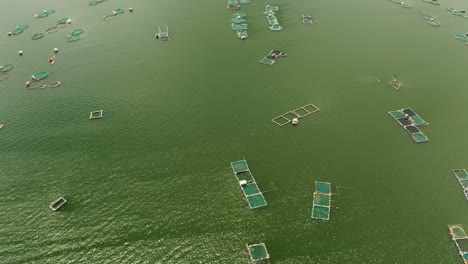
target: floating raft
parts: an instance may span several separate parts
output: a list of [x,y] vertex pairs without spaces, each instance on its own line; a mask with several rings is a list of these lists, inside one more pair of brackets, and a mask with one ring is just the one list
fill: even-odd
[[466,10],[454,10],[450,12],[453,12],[451,13],[457,16],[465,16]]
[[32,74],[32,79],[35,80],[41,80],[47,78],[49,75],[49,73],[44,71],[42,71],[37,73],[33,75]]
[[401,7],[409,9],[413,7],[409,4],[403,3],[403,1],[400,5]]
[[425,121],[417,114],[410,108],[405,108],[403,109],[388,112],[397,122],[399,124],[409,133],[414,141],[418,143],[424,142],[428,141],[428,137],[419,130],[418,126],[424,126],[429,124]]
[[468,237],[465,232],[462,226],[463,225],[457,224],[459,225],[448,225],[448,226],[452,239],[456,245],[459,252],[459,254],[462,258],[465,264],[467,264],[468,262]]
[[274,13],[279,11],[279,7],[278,6],[274,6],[266,5],[265,11],[262,13],[266,15],[269,14],[274,14]]
[[162,26],[158,27],[158,33],[154,36],[158,39],[163,40],[169,40],[169,34],[168,27],[166,26]]
[[422,15],[424,19],[429,20],[434,20],[435,19],[431,14],[427,13],[423,13]]
[[313,200],[313,204],[311,217],[314,219],[323,220],[329,220],[330,215],[331,199],[331,184],[327,182],[323,182],[315,181],[315,187],[316,191],[314,193]]
[[468,200],[468,172],[464,169],[452,169],[453,174],[454,174],[462,188],[466,199]]
[[228,0],[227,8],[229,9],[236,10],[240,9],[240,4],[238,0]]
[[233,23],[231,24],[232,30],[236,31],[243,30],[247,30],[247,28],[248,24],[237,24]]
[[246,21],[245,19],[238,17],[236,17],[232,19],[231,18],[231,22],[236,24],[240,24]]
[[239,0],[240,4],[248,4],[252,3],[252,0],[240,0],[240,2]]
[[305,24],[312,24],[316,21],[314,21],[312,15],[308,14],[303,14],[302,17],[302,23]]
[[466,35],[460,34],[456,34],[455,37],[456,38],[463,41],[468,41],[468,36]]
[[291,123],[294,118],[301,118],[309,115],[319,111],[320,109],[316,106],[312,104],[308,104],[304,106],[303,106],[291,111],[289,111],[272,119],[273,122],[278,125],[281,126]]
[[428,24],[435,27],[440,27],[441,23],[437,21],[429,21],[431,20],[427,21]]
[[247,247],[250,257],[250,259],[252,263],[257,263],[265,261],[269,261],[268,260],[270,257],[267,251],[266,247],[264,243],[257,243],[259,244],[247,245]]
[[267,203],[263,195],[259,189],[257,184],[247,164],[246,160],[241,160],[239,161],[231,162],[231,166],[240,186],[249,205],[250,209],[253,209],[266,206]]
[[249,37],[248,36],[248,35],[246,30],[237,30],[237,35],[239,39],[244,40]]
[[35,40],[39,39],[45,36],[44,35],[43,33],[36,33],[32,35],[32,39]]
[[81,39],[80,35],[70,35],[67,37],[67,41],[69,42],[73,42],[77,41]]
[[103,110],[96,110],[98,111],[94,111],[90,112],[90,119],[99,119],[103,117]]
[[59,198],[50,205],[49,204],[49,208],[53,210],[53,211],[57,211],[59,209],[65,204],[68,202],[62,197],[61,197]]
[[0,72],[8,72],[10,71],[15,67],[11,64],[5,64],[7,65],[0,66]]
[[236,17],[245,18],[247,15],[244,13],[235,13],[234,15],[235,19]]
[[438,3],[437,0],[423,0],[424,2],[429,3],[435,5],[440,5],[439,1]]
[[20,25],[15,28],[18,29],[23,30],[28,28],[30,26],[28,25]]
[[279,31],[283,29],[282,26],[280,26],[278,21],[275,15],[273,14],[267,14],[267,18],[270,26],[268,28],[273,31]]
[[286,57],[287,55],[288,54],[281,52],[283,51],[275,50],[271,50],[269,54],[260,61],[260,63],[268,65],[271,65],[276,62],[276,60],[280,57]]

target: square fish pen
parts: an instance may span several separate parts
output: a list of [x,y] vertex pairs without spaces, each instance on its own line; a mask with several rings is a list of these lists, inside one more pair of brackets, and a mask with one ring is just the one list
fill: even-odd
[[276,117],[272,119],[272,123],[273,122],[279,126],[283,126],[287,124],[291,123],[294,118],[302,118],[319,111],[320,109],[316,106],[313,104],[307,104],[307,105],[299,107],[299,108],[289,111]]
[[281,52],[283,51],[275,50],[271,50],[270,53],[261,60],[260,59],[260,63],[268,65],[272,65],[279,57],[286,57],[287,55],[288,54]]
[[264,243],[257,243],[259,244],[247,245],[247,247],[250,257],[250,259],[252,263],[260,263],[268,261],[270,257],[267,251],[266,247]]
[[468,237],[465,232],[462,226],[460,225],[449,225],[448,228],[449,228],[452,239],[456,245],[459,252],[459,254],[462,258],[465,264],[468,264]]
[[464,169],[452,169],[453,174],[454,174],[463,190],[465,197],[468,201],[468,172]]
[[417,114],[410,108],[405,108],[403,109],[388,112],[397,122],[401,126],[402,126],[404,130],[408,132],[413,140],[417,143],[425,142],[429,140],[424,133],[420,131],[419,127],[427,125],[429,124],[425,121]]
[[250,170],[246,161],[241,159],[240,161],[232,162],[231,166],[238,182],[249,205],[250,209],[253,209],[266,206],[267,203],[256,182]]
[[330,215],[331,199],[331,184],[327,182],[323,182],[315,181],[315,187],[316,191],[314,192],[313,201],[312,212],[311,216],[313,219],[324,220],[329,220]]
[[99,119],[103,117],[103,110],[98,110],[96,111],[92,111],[90,114],[90,119]]

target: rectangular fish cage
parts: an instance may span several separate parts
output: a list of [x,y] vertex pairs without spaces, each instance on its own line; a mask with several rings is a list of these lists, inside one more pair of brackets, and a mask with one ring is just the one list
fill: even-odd
[[428,140],[427,136],[422,132],[420,131],[419,127],[424,126],[429,124],[424,120],[410,108],[403,108],[405,109],[396,110],[388,112],[403,129],[409,133],[411,137],[416,143],[427,142]]
[[60,209],[63,205],[67,203],[67,201],[62,197],[59,198],[50,205],[49,204],[49,208],[53,210],[54,211],[56,211]]
[[231,166],[234,173],[245,198],[249,205],[250,209],[253,209],[266,206],[267,203],[254,178],[250,170],[246,161],[244,159],[239,161],[231,162]]
[[463,192],[465,196],[465,197],[468,201],[468,172],[464,169],[452,169],[453,174],[454,174],[463,190]]
[[270,257],[267,251],[266,247],[264,243],[257,243],[259,244],[247,245],[248,253],[249,251],[250,261],[253,263],[260,263],[266,261],[268,261]]
[[103,110],[98,110],[96,111],[92,111],[90,114],[90,119],[99,119],[103,117]]
[[288,54],[281,52],[283,51],[275,50],[271,50],[270,53],[261,60],[260,59],[260,63],[268,65],[272,65],[279,57],[286,57],[287,55]]
[[313,219],[324,220],[329,220],[330,216],[331,200],[331,184],[327,182],[323,182],[315,181],[315,190],[313,197],[313,201],[312,212],[311,216]]
[[236,10],[240,9],[240,4],[238,0],[228,0],[227,8],[229,9]]
[[294,118],[302,118],[314,113],[318,112],[320,109],[316,106],[313,104],[307,104],[307,105],[299,107],[299,108],[289,111],[276,117],[272,119],[272,123],[273,122],[279,126],[283,126],[287,124],[291,123]]
[[158,34],[156,34],[156,38],[162,40],[169,40],[169,34],[168,27],[166,26],[162,26],[158,27]]
[[302,17],[302,23],[305,24],[312,24],[316,21],[314,21],[312,15],[308,14],[303,14]]
[[462,258],[465,264],[467,264],[468,262],[468,237],[465,232],[462,226],[458,224],[459,225],[449,225],[448,228],[449,228],[451,237],[455,244],[459,252],[459,254]]

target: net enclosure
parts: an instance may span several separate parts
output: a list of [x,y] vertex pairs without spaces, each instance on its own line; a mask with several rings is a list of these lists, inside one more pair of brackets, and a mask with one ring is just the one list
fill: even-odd
[[264,243],[257,243],[259,244],[247,245],[247,249],[249,253],[251,263],[258,263],[263,262],[269,260],[270,256],[269,256],[268,252]]
[[313,104],[308,104],[287,112],[276,117],[272,119],[272,123],[273,122],[279,126],[283,126],[288,124],[291,123],[294,118],[298,118],[297,119],[305,117],[309,115],[317,112],[320,110],[318,107]]
[[287,54],[279,50],[271,50],[270,53],[261,60],[260,61],[261,64],[270,65],[274,64],[280,57],[286,57],[287,55]]
[[411,137],[416,143],[427,142],[428,140],[427,136],[422,132],[420,131],[419,127],[424,126],[429,124],[424,120],[410,108],[405,108],[398,110],[390,111],[388,112],[393,119],[406,131],[410,134]]
[[249,204],[249,208],[252,209],[263,207],[267,205],[267,203],[254,178],[247,164],[246,160],[241,160],[239,161],[231,162],[231,167],[243,193],[245,198]]
[[465,264],[467,264],[468,262],[468,237],[465,232],[461,224],[457,224],[455,225],[448,225],[451,237],[455,244],[459,252],[459,254],[462,258]]
[[330,216],[331,200],[331,183],[325,182],[315,181],[315,191],[313,197],[313,202],[311,218],[319,220],[329,220]]
[[468,172],[464,169],[452,169],[452,172],[455,176],[460,185],[461,186],[466,199],[468,200]]

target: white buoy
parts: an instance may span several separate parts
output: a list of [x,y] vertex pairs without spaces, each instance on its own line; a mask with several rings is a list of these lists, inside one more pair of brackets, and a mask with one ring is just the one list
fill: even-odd
[[129,12],[133,12],[133,8],[129,8]]
[[247,38],[245,36],[241,36],[241,39],[244,40]]
[[12,32],[8,32],[7,35],[7,36],[11,36],[12,34]]
[[71,24],[72,20],[70,19],[69,18],[66,22],[67,24]]
[[297,125],[299,123],[299,119],[298,118],[294,118],[292,121],[293,126],[294,125]]
[[21,50],[17,53],[21,56],[23,55],[23,51]]
[[58,48],[54,48],[54,53],[58,53],[59,49],[58,51]]
[[39,18],[39,16],[40,15],[36,14],[35,13],[34,18]]

